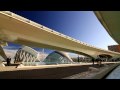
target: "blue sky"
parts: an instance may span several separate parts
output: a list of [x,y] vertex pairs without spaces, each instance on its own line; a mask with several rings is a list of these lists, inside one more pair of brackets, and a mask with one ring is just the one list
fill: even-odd
[[[52,29],[69,36],[79,40],[81,41],[97,47],[102,48],[107,50],[107,46],[117,44],[109,35],[101,24],[96,17],[92,11],[11,11],[13,12],[31,20],[43,25],[47,27]],[[15,44],[9,43],[9,46],[15,47],[15,48],[20,46]],[[48,53],[52,51],[50,50],[49,50],[45,49],[45,53],[46,52]],[[38,50],[40,51],[43,50],[39,48]]]

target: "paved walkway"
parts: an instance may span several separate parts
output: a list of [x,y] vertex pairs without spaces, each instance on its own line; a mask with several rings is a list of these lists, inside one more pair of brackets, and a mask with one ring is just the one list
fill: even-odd
[[[55,66],[53,67],[49,66],[42,68],[43,66],[41,65],[40,67],[36,67],[32,68],[34,67],[24,68],[15,68],[15,66],[12,66],[0,67],[0,79],[59,79],[74,75],[75,74],[76,74],[88,71],[89,67],[93,67],[98,68],[100,67],[97,65],[92,66],[94,65],[70,65],[72,66],[68,65],[64,65],[64,67],[60,65],[56,65],[56,68]],[[103,64],[102,67],[104,66]]]

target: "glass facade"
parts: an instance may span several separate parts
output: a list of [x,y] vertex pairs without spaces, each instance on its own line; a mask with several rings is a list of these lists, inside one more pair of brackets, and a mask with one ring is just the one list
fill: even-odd
[[43,62],[46,64],[69,64],[73,62],[68,58],[67,59],[67,55],[66,57],[63,53],[55,51],[53,52],[47,56],[45,60]]

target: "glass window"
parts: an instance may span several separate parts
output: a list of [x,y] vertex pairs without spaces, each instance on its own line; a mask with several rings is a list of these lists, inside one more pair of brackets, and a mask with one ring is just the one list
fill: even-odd
[[64,56],[56,52],[52,52],[54,53],[49,54],[44,61],[46,64],[64,64],[71,63],[70,60],[69,60]]

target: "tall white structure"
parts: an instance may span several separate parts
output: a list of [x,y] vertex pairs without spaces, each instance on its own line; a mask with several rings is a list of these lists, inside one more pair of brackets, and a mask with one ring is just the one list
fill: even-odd
[[26,46],[24,46],[18,50],[15,56],[15,60],[14,63],[21,63],[25,65],[31,65],[35,64],[35,61],[38,61],[39,53],[35,50],[30,47]]
[[46,55],[44,52],[44,48],[43,47],[42,52],[39,52],[39,60],[42,61],[45,59]]

